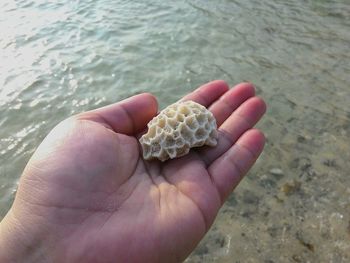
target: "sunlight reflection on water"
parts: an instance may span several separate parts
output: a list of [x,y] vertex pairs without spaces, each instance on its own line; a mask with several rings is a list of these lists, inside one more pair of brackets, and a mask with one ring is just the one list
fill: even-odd
[[[18,180],[26,163],[37,146],[51,128],[61,120],[75,113],[105,105],[144,91],[153,92],[158,98],[162,108],[201,84],[213,79],[224,79],[231,84],[248,80],[256,84],[258,94],[264,97],[269,106],[268,114],[259,126],[267,134],[267,143],[264,154],[246,179],[224,206],[213,228],[188,261],[193,262],[232,262],[232,259],[244,262],[259,262],[272,259],[276,262],[296,261],[303,262],[310,261],[345,262],[350,260],[348,225],[350,221],[350,180],[348,176],[350,151],[348,139],[350,135],[349,82],[350,4],[343,0],[321,1],[203,1],[189,0],[172,3],[164,1],[143,2],[139,1],[70,1],[66,0],[54,1],[5,0],[0,3],[0,216],[4,216],[13,199]],[[280,189],[288,189],[296,180],[301,188],[288,195]],[[313,253],[305,244],[312,244],[318,253]],[[279,176],[275,174],[276,169],[282,170]]]

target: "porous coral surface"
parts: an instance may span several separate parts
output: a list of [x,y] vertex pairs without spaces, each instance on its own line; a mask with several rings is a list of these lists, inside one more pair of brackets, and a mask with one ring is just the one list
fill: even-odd
[[180,101],[167,107],[162,111],[148,123],[148,132],[141,137],[140,140],[143,152],[143,158],[146,160],[159,159],[160,161],[164,161],[186,155],[190,150],[190,148],[204,146],[202,145],[215,146],[217,143],[217,137],[218,137],[216,121],[212,113],[203,106],[193,101]]

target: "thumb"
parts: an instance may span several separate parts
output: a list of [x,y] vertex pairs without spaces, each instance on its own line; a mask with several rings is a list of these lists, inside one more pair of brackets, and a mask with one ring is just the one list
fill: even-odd
[[144,129],[147,124],[157,113],[158,108],[158,104],[156,98],[151,94],[147,93],[143,93],[126,99],[117,103],[113,104],[107,106],[83,113],[79,114],[77,117],[82,120],[91,120],[99,123],[110,128],[116,132],[129,135],[134,135]]

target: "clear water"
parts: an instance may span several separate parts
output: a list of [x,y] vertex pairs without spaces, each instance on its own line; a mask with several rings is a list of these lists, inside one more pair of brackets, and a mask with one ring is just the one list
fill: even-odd
[[266,133],[268,141],[264,153],[246,179],[229,199],[221,211],[212,229],[187,262],[350,262],[350,87],[350,2],[346,0],[282,0],[226,0],[212,1],[184,0],[180,1],[62,0],[49,1],[45,0],[1,0],[0,5],[0,219],[5,215],[14,197],[17,183],[23,168],[36,147],[51,128],[61,120],[75,113],[105,105],[144,91],[152,92],[158,97],[162,108],[201,84],[213,79],[224,79],[232,85],[244,80],[256,83],[259,95],[267,101],[269,108],[267,115],[259,126]]

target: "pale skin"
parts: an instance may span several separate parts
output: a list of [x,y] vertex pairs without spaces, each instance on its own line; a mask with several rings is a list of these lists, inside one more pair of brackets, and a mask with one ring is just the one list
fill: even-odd
[[265,113],[266,107],[264,101],[256,96],[253,85],[249,83],[240,83],[231,90],[224,81],[214,81],[206,84],[184,97],[206,106],[215,116],[219,129],[219,138],[217,147],[191,150],[190,154],[180,158],[163,162],[156,161],[148,162],[143,160],[137,138],[149,122],[158,112],[156,97],[146,93],[134,96],[118,103],[74,116],[62,122],[52,130],[35,152],[24,170],[13,205],[0,224],[0,262],[99,262],[103,263],[116,262],[181,262],[190,254],[211,226],[221,206],[259,156],[264,146],[264,135],[253,127]]

